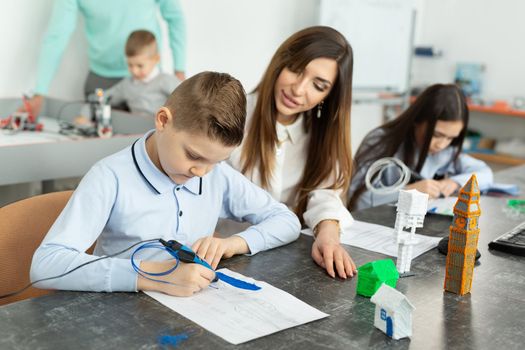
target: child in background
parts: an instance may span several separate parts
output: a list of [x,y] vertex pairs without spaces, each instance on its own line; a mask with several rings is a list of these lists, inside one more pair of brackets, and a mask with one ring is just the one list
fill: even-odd
[[[372,162],[385,157],[394,157],[399,159],[423,179],[408,185],[405,189],[415,189],[428,194],[431,198],[448,197],[465,184],[472,174],[476,173],[480,189],[486,189],[491,185],[493,178],[492,170],[483,162],[461,153],[463,142],[468,125],[469,113],[465,98],[459,88],[454,85],[435,84],[427,88],[405,112],[395,119],[382,126],[371,131],[365,138],[358,149],[355,158],[355,172],[349,192],[349,209],[357,210],[392,202],[397,199],[398,193],[380,195],[368,191],[365,184],[365,175]],[[391,185],[399,179],[399,174],[395,171],[385,171],[381,180],[384,185]]]
[[[85,176],[34,255],[31,270],[31,281],[62,274],[99,256],[111,255],[143,240],[159,238],[176,240],[186,245],[192,245],[195,252],[215,269],[221,259],[238,254],[252,254],[289,243],[299,236],[300,225],[296,216],[282,204],[223,162],[242,141],[246,114],[246,100],[245,93],[239,81],[226,74],[205,72],[196,75],[180,84],[155,115],[155,127],[129,147],[96,163]],[[91,263],[65,276],[38,283],[41,288],[90,291],[125,291],[152,290],[178,296],[187,296],[208,286],[214,278],[214,272],[200,264],[186,264],[181,262],[172,273],[154,278],[163,282],[153,281],[137,274],[130,263],[131,250],[124,254]],[[175,266],[175,261],[155,249],[147,249],[137,262],[141,269],[150,273],[164,272]],[[250,222],[253,226],[233,236],[224,239],[212,237],[219,217]],[[96,241],[94,256],[84,253]]]
[[[185,80],[186,42],[186,25],[183,11],[179,0],[164,0],[134,1],[132,7],[129,0],[114,0],[96,1],[74,0],[57,0],[48,2],[53,4],[46,31],[41,40],[41,48],[37,66],[35,94],[29,101],[30,106],[36,117],[40,115],[45,95],[49,93],[49,88],[67,46],[77,25],[79,14],[82,19],[87,45],[89,70],[84,85],[84,96],[86,97],[98,88],[106,90],[120,81],[124,77],[128,75],[123,48],[128,35],[134,30],[140,28],[147,29],[155,33],[157,38],[161,38],[161,21],[167,25],[168,39],[173,59],[174,73],[181,80]],[[27,111],[24,106],[19,111]],[[71,78],[77,80],[76,76]]]
[[125,52],[127,59],[129,72],[132,76],[123,79],[107,91],[107,96],[111,98],[110,102],[112,106],[120,106],[125,102],[132,114],[144,114],[150,116],[154,116],[159,107],[163,104],[173,91],[180,84],[180,80],[172,74],[161,73],[158,66],[160,59],[157,44],[155,37],[151,32],[144,30],[138,30],[131,33],[126,43]]

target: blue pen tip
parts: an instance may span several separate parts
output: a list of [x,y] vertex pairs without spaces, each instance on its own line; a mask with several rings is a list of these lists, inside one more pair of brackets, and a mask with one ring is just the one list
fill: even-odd
[[255,284],[243,281],[220,272],[216,272],[216,276],[221,280],[224,282],[229,284],[237,288],[248,290],[259,290],[262,288]]

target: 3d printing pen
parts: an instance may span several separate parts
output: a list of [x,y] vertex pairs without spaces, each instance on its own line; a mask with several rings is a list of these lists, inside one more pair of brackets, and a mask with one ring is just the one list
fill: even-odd
[[216,276],[213,282],[215,282],[220,279],[220,280],[233,286],[238,288],[250,290],[257,290],[261,289],[257,285],[240,280],[220,272],[216,272],[205,260],[200,258],[192,249],[187,246],[180,243],[174,240],[166,241],[160,238],[159,241],[167,250],[174,258],[178,259],[183,262],[188,263],[194,263],[199,264],[215,272]]

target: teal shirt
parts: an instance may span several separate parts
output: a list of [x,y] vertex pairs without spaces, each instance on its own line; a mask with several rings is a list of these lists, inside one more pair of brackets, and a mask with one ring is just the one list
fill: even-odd
[[157,16],[158,10],[167,24],[175,71],[184,71],[186,43],[185,22],[179,0],[55,0],[48,28],[43,40],[41,53],[38,64],[37,83],[35,93],[40,94],[46,94],[60,62],[63,53],[76,26],[78,13],[83,14],[88,45],[89,69],[98,75],[110,78],[129,76],[124,49],[127,38],[132,31],[140,29],[145,29],[155,33],[158,43],[162,42],[160,26]]

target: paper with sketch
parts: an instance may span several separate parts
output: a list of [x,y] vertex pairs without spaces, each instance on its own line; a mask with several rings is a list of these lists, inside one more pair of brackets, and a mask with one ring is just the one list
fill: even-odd
[[[353,224],[341,234],[341,243],[392,256],[397,258],[398,248],[396,240],[396,236],[393,228],[384,226],[355,220]],[[432,237],[418,234],[414,234],[418,242],[413,247],[413,259],[438,245],[442,237]],[[313,235],[310,229],[301,230],[301,232],[308,235]]]
[[219,271],[236,278],[255,284],[262,289],[255,291],[245,290],[234,287],[219,280],[204,290],[190,297],[176,297],[156,292],[144,292],[161,303],[227,341],[233,344],[239,344],[289,328],[330,316],[305,303],[291,295],[265,282],[253,280],[242,275],[224,268]]

